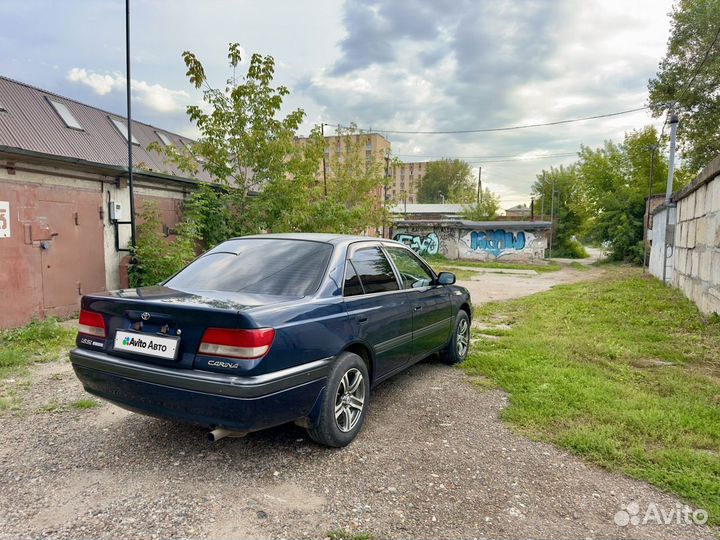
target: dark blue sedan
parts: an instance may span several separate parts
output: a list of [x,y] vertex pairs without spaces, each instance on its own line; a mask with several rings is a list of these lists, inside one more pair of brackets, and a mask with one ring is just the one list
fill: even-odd
[[410,249],[395,241],[361,237],[315,234],[255,235],[229,240],[210,250],[161,285],[83,296],[76,347],[69,353],[75,372],[87,391],[132,411],[211,427],[210,439],[241,434],[293,421],[305,427],[316,442],[337,447],[349,444],[361,429],[368,407],[371,387],[428,356],[439,352],[446,363],[458,363],[466,357],[469,345],[471,306],[468,290],[454,284],[455,276],[444,271],[438,275]]

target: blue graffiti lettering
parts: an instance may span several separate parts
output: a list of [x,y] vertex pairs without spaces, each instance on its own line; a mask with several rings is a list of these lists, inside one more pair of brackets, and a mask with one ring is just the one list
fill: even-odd
[[524,249],[526,244],[526,237],[524,231],[519,231],[517,234],[501,229],[496,230],[480,231],[472,231],[470,235],[470,246],[471,250],[476,251],[480,250],[492,253],[495,257],[499,257],[510,252],[519,251]]
[[435,232],[431,232],[427,236],[415,235],[400,233],[395,235],[393,239],[403,243],[420,255],[428,254],[429,255],[434,255],[438,253],[440,245],[439,239]]

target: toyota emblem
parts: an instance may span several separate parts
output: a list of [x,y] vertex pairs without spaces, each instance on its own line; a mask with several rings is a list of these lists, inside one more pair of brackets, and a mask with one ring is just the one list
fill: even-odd
[[144,312],[141,314],[141,318],[144,322],[145,321],[149,320],[151,316],[150,315],[148,312]]

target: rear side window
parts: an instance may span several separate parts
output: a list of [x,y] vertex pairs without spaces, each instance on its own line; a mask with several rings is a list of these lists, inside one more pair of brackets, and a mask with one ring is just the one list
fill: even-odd
[[344,296],[355,296],[364,294],[363,288],[357,273],[351,261],[347,260],[346,266],[344,288]]
[[164,284],[168,287],[183,290],[206,290],[250,293],[299,297],[314,293],[318,288],[323,278],[333,248],[330,244],[308,241],[266,238],[233,240],[225,242],[189,265]]
[[384,254],[378,247],[357,250],[350,260],[351,264],[359,279],[366,294],[399,290],[399,286],[391,266]]

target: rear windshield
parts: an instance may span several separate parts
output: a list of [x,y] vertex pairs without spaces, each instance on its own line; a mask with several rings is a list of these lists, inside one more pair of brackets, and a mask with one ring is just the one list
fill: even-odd
[[319,287],[333,249],[329,244],[309,241],[274,239],[244,239],[225,242],[189,265],[164,284],[168,287],[177,289],[240,292],[286,296],[303,296],[314,293]]

